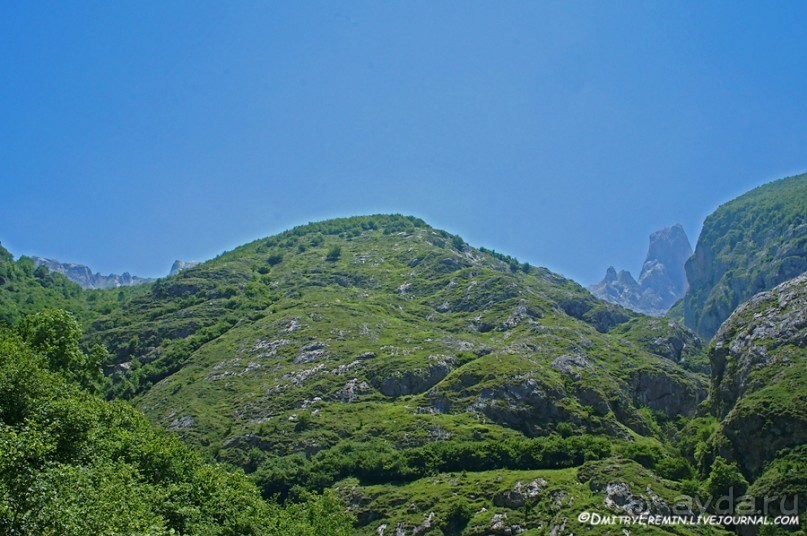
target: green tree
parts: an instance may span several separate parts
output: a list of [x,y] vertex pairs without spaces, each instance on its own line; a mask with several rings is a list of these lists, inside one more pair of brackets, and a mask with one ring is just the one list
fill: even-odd
[[735,497],[741,496],[748,487],[748,482],[739,470],[736,464],[730,463],[722,457],[717,456],[714,461],[708,478],[704,484],[704,488],[707,495],[717,502],[720,498],[731,494]]
[[663,457],[663,453],[660,447],[646,443],[632,443],[622,449],[621,454],[626,457],[635,461],[647,468],[653,469],[656,465]]
[[352,519],[333,495],[305,495],[305,502],[284,508],[263,500],[256,486],[240,471],[227,472],[222,466],[208,464],[177,438],[152,426],[144,416],[125,402],[105,402],[66,378],[72,367],[63,367],[63,359],[77,359],[77,333],[68,316],[52,311],[27,319],[24,328],[26,340],[18,333],[0,330],[0,534],[57,534],[67,536],[93,534],[199,534],[225,536],[274,535],[346,536],[352,533]]
[[331,262],[335,262],[340,258],[341,254],[341,246],[336,245],[331,247],[328,252],[326,256],[326,260]]
[[71,313],[58,309],[47,309],[27,316],[21,324],[20,331],[26,342],[36,351],[44,355],[48,360],[49,368],[62,373],[69,379],[76,381],[86,388],[96,388],[102,379],[101,364],[98,360],[104,354],[100,352],[94,352],[88,355],[82,352],[79,345],[81,331],[77,322]]
[[672,480],[680,481],[690,479],[694,477],[694,471],[692,467],[686,459],[681,457],[665,457],[656,463],[655,471],[662,477]]

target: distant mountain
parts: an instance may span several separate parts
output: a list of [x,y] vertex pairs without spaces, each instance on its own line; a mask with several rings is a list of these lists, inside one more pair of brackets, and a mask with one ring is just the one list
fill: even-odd
[[590,286],[589,290],[596,296],[612,303],[618,304],[635,311],[655,316],[663,316],[671,306],[683,296],[687,288],[687,283],[684,265],[686,261],[692,254],[692,249],[683,227],[678,224],[655,232],[650,237],[650,243],[647,255],[637,282],[628,271],[617,272],[613,267],[609,267],[603,280],[599,283]]
[[721,206],[705,220],[694,254],[685,265],[689,288],[682,302],[670,316],[683,318],[686,324],[707,339],[713,336],[738,305],[759,292],[770,289],[783,282],[807,271],[807,173],[763,185]]
[[43,266],[52,272],[63,274],[69,279],[86,289],[107,289],[125,286],[136,286],[154,281],[154,279],[134,276],[125,271],[122,275],[115,274],[103,275],[99,273],[93,273],[91,269],[84,265],[72,263],[63,263],[56,260],[39,257],[31,257],[37,267]]
[[197,261],[186,261],[176,260],[173,264],[168,275],[171,276],[175,275],[181,271],[196,266],[201,263]]

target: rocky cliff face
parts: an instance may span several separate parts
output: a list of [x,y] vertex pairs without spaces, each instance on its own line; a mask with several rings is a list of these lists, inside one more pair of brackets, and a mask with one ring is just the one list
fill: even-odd
[[710,357],[712,369],[712,404],[716,416],[722,420],[716,443],[719,454],[739,462],[747,475],[757,477],[781,449],[803,445],[807,440],[807,273],[760,294],[738,307],[716,334]]
[[74,282],[87,289],[104,289],[115,288],[123,286],[133,286],[155,281],[153,279],[134,276],[127,272],[119,275],[115,274],[103,275],[99,273],[93,273],[91,269],[85,265],[70,263],[62,263],[56,260],[39,257],[33,257],[36,266],[44,266],[53,272],[64,274],[69,279]]
[[682,303],[682,312],[685,323],[705,339],[711,338],[738,305],[758,293],[799,275],[807,270],[807,174],[771,182],[755,189],[720,207],[706,219],[693,256],[685,263],[689,287]]
[[173,264],[169,272],[169,276],[173,276],[183,270],[191,268],[200,264],[198,261],[186,261],[176,260]]
[[603,281],[588,288],[595,296],[639,312],[655,316],[661,316],[679,299],[683,296],[687,288],[687,281],[684,266],[686,261],[692,254],[692,249],[683,227],[677,224],[651,234],[648,253],[640,274],[638,282],[625,270],[618,272],[610,266]]
[[692,254],[692,248],[684,230],[680,223],[653,233],[650,237],[650,243],[647,257],[643,265],[638,282],[639,286],[643,289],[652,290],[661,300],[662,307],[668,308],[683,295],[687,288],[687,281],[684,266],[687,260]]

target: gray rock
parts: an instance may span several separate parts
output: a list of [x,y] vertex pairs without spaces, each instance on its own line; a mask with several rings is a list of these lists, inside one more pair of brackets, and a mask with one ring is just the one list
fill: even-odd
[[187,261],[175,260],[169,272],[169,277],[174,275],[178,273],[183,270],[191,268],[200,264],[200,262],[196,261]]
[[506,513],[497,513],[492,518],[490,522],[488,534],[499,536],[511,536],[519,534],[524,531],[524,528],[517,524],[509,524]]
[[640,404],[662,412],[671,417],[678,415],[693,415],[698,405],[706,398],[708,393],[706,382],[699,376],[686,372],[677,372],[671,368],[666,371],[641,369],[632,374],[632,392],[634,400]]
[[685,232],[680,223],[651,234],[649,249],[637,282],[628,271],[617,272],[613,267],[609,267],[603,280],[599,283],[590,286],[589,290],[596,296],[607,301],[618,304],[635,311],[655,316],[663,316],[671,306],[683,296],[687,289],[687,280],[684,265],[692,254],[692,249]]
[[[643,333],[636,340],[643,348],[653,353],[685,367],[690,366],[689,359],[699,354],[703,347],[703,342],[694,331],[678,322],[663,318],[652,318],[643,321],[641,325]],[[708,366],[704,366],[699,372],[709,374]]]
[[607,485],[605,492],[604,504],[607,509],[619,512],[623,512],[632,515],[638,515],[645,511],[645,505],[642,499],[633,495],[628,484],[621,482],[612,482]]
[[[470,399],[470,404],[465,410],[483,416],[487,419],[502,425],[514,428],[532,436],[546,434],[557,423],[566,421],[575,423],[580,419],[556,402],[565,397],[565,393],[550,384],[544,383],[540,378],[524,375],[511,378],[492,388],[484,387],[477,391],[473,386],[469,391],[476,391]],[[435,408],[442,412],[450,411],[452,404],[450,400],[437,396],[431,398]]]
[[[770,290],[758,294],[737,308],[716,334],[710,357],[712,369],[712,397],[713,411],[722,421],[721,433],[726,441],[721,442],[720,456],[739,461],[746,474],[757,476],[781,449],[798,446],[807,442],[807,399],[807,379],[798,373],[807,354],[807,275],[803,274]],[[786,407],[774,397],[790,394],[803,394],[793,397]]]
[[413,530],[412,535],[415,536],[419,536],[426,533],[430,531],[433,526],[435,515],[433,512],[430,512],[424,521],[417,527]]
[[556,358],[552,361],[551,366],[557,370],[569,376],[576,381],[580,381],[582,377],[581,371],[592,371],[593,367],[589,361],[582,355],[563,355]]
[[456,360],[451,356],[438,355],[427,357],[430,362],[428,366],[393,372],[391,375],[381,380],[378,385],[378,389],[386,396],[396,397],[425,392],[445,378],[452,369]]
[[334,395],[336,399],[346,403],[354,402],[361,396],[372,392],[371,386],[366,382],[357,378],[353,378],[346,383],[343,388],[336,392]]
[[298,387],[304,384],[310,377],[315,376],[324,371],[325,367],[322,363],[312,368],[297,371],[284,374],[281,378],[284,384]]
[[303,364],[327,358],[328,356],[324,349],[328,346],[324,343],[315,341],[300,348],[300,350],[294,360],[294,363]]
[[549,533],[549,536],[560,536],[566,533],[566,525],[569,518],[563,518],[561,522],[552,526]]
[[495,506],[513,509],[520,508],[530,500],[538,496],[543,490],[546,487],[547,483],[544,479],[538,478],[525,485],[519,480],[511,490],[507,490],[494,495],[493,500]]
[[192,427],[196,422],[195,417],[188,415],[175,419],[165,427],[170,431],[186,430]]
[[287,339],[279,339],[273,340],[259,339],[250,349],[250,353],[258,358],[278,357],[278,349],[291,343],[291,340]]
[[56,260],[39,257],[31,257],[37,267],[42,266],[46,267],[49,271],[62,274],[72,281],[87,289],[105,289],[116,288],[124,286],[136,286],[154,281],[154,279],[134,276],[127,272],[119,275],[115,274],[103,275],[99,273],[93,273],[91,269],[84,265],[72,263],[62,263]]
[[662,299],[662,306],[668,308],[687,291],[687,279],[684,267],[687,260],[692,256],[693,250],[684,229],[679,223],[671,227],[660,230],[651,235],[648,253],[638,280],[639,286],[643,289],[653,289]]
[[605,507],[613,511],[627,514],[633,516],[637,516],[641,514],[656,515],[670,515],[671,510],[668,504],[656,494],[648,486],[644,494],[634,494],[627,483],[623,482],[611,482],[606,485],[604,503]]

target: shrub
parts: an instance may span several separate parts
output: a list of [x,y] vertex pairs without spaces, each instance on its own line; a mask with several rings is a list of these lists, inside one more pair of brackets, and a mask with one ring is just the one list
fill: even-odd
[[333,262],[337,261],[341,256],[341,246],[335,245],[328,250],[326,257],[326,261]]
[[643,466],[650,469],[655,468],[656,464],[662,459],[663,455],[661,448],[655,445],[644,443],[632,443],[623,449],[621,453],[624,457],[634,460]]
[[708,478],[704,484],[704,489],[707,496],[714,498],[715,502],[721,497],[727,495],[732,494],[736,497],[742,495],[748,486],[748,482],[739,470],[736,464],[730,463],[722,457],[717,456],[714,461]]
[[685,458],[679,457],[665,457],[659,461],[656,465],[655,471],[662,477],[670,480],[681,481],[694,478],[694,469]]

